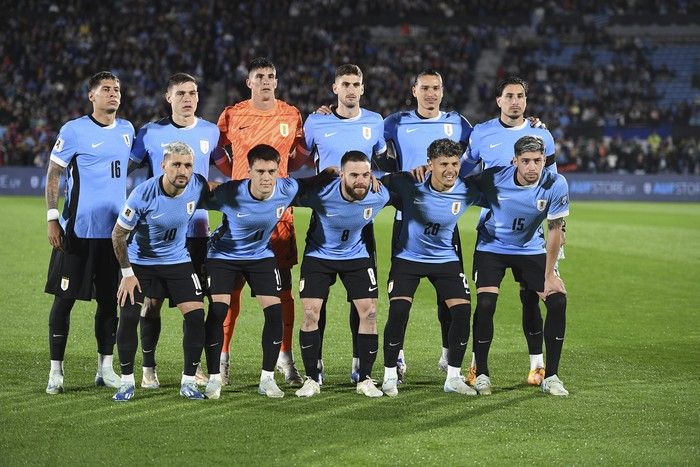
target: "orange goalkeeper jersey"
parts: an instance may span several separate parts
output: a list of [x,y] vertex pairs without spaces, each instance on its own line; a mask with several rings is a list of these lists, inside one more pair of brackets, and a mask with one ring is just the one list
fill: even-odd
[[249,178],[247,156],[250,149],[259,144],[267,144],[275,148],[280,154],[279,177],[288,177],[288,166],[289,156],[293,149],[304,139],[301,115],[298,109],[276,98],[276,105],[272,110],[262,111],[254,108],[249,99],[232,106],[226,107],[220,116],[217,124],[221,133],[226,138],[222,140],[223,145],[231,144],[233,164],[232,179],[236,180]]

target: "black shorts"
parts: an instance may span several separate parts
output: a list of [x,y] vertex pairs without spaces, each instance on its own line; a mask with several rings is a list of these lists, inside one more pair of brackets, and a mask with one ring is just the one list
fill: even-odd
[[[206,258],[208,250],[208,237],[188,237],[186,240],[186,247],[190,255],[191,262],[195,272],[198,276],[204,294],[208,296],[206,269]],[[150,298],[156,298],[161,299],[170,298],[169,294],[159,281],[155,281],[151,286],[149,292],[145,295]],[[171,299],[169,305],[171,308],[176,306],[177,302]]]
[[156,289],[164,291],[175,305],[187,302],[203,302],[203,290],[198,276],[195,272],[191,262],[168,265],[147,265],[131,264],[134,272],[141,286],[141,292],[135,291],[136,302],[143,303],[144,297],[157,297],[152,293]]
[[388,291],[390,298],[404,296],[413,297],[421,278],[428,278],[433,285],[439,297],[445,300],[452,299],[461,299],[470,300],[470,292],[467,278],[459,261],[453,261],[441,264],[417,262],[392,257],[392,266],[389,274]]
[[251,260],[238,260],[208,259],[207,264],[207,270],[209,281],[209,291],[211,295],[229,295],[234,288],[238,275],[242,273],[255,296],[273,296],[280,297],[282,288],[281,279],[275,257]]
[[301,298],[315,298],[326,299],[330,288],[336,281],[336,276],[339,276],[346,289],[349,300],[369,298],[378,298],[378,288],[376,271],[370,258],[366,258],[347,260],[331,260],[305,256],[301,267],[299,291]]
[[64,236],[63,243],[64,251],[53,250],[51,256],[45,288],[45,292],[61,298],[90,301],[95,296],[115,296],[115,303],[119,281],[119,265],[115,257],[111,239],[87,239],[68,236]]
[[477,288],[490,287],[500,287],[506,269],[510,268],[516,281],[525,284],[526,289],[540,292],[544,292],[544,279],[546,263],[546,254],[526,255],[519,255],[501,254],[475,250],[474,257],[473,277]]

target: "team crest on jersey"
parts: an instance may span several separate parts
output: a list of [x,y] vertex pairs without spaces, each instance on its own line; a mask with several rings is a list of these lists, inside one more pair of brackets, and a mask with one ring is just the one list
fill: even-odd
[[61,152],[64,146],[64,140],[61,138],[57,138],[57,140],[54,146],[54,151],[57,152]]
[[547,200],[545,199],[538,199],[537,202],[537,207],[538,211],[543,211],[547,206]]
[[287,123],[280,123],[280,125],[279,127],[281,136],[286,137],[289,135],[289,124]]
[[132,208],[131,208],[127,205],[125,205],[122,214],[123,217],[129,221],[133,220],[134,212]]
[[285,206],[278,206],[276,210],[276,216],[279,220],[283,214],[285,210]]
[[189,215],[191,215],[194,213],[196,205],[195,201],[192,201],[188,202],[186,207],[188,216]]
[[209,141],[207,140],[200,140],[200,149],[202,153],[207,154],[209,153]]
[[130,136],[128,134],[124,134],[122,135],[126,145],[127,145],[127,147],[131,148]]
[[363,216],[365,220],[367,220],[371,218],[373,212],[373,208],[372,207],[364,209]]
[[370,140],[372,136],[372,134],[371,127],[362,126],[363,137],[367,140]]
[[299,283],[299,292],[302,292],[304,289],[305,283],[305,279],[302,278]]
[[451,211],[453,215],[457,215],[460,212],[461,208],[461,201],[456,201],[452,203],[452,206]]
[[451,137],[453,134],[453,125],[451,124],[444,124],[444,133],[449,137]]
[[69,278],[64,276],[61,280],[61,284],[60,286],[63,291],[67,291],[67,290],[69,286],[69,282],[70,282]]

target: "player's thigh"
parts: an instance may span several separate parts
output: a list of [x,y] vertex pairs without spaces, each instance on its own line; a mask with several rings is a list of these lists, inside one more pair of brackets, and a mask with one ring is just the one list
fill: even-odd
[[495,287],[500,288],[501,283],[505,274],[506,269],[512,267],[512,263],[508,257],[512,255],[506,255],[476,250],[474,256],[473,278],[476,285],[477,289],[488,287]]
[[459,300],[470,301],[470,292],[467,278],[460,261],[453,261],[441,264],[429,264],[425,266],[428,278],[435,288],[438,296],[446,301]]
[[241,269],[237,261],[232,260],[216,259],[209,258],[207,261],[207,279],[209,292],[212,297],[215,295],[229,295],[230,297],[231,292],[242,279]]
[[387,291],[390,299],[397,297],[413,297],[421,279],[426,276],[424,268],[425,264],[401,259],[399,258],[393,258],[388,280]]
[[279,298],[281,296],[282,284],[280,273],[277,267],[277,260],[273,257],[258,260],[242,262],[241,269],[250,287],[253,294],[257,297],[275,297]]
[[198,275],[195,271],[193,264],[190,262],[171,265],[167,265],[159,266],[161,277],[166,286],[172,302],[178,306],[183,303],[192,302],[203,303],[203,289]]
[[373,266],[373,261],[368,258],[342,261],[342,266],[339,275],[344,285],[350,300],[369,299],[378,299],[378,286],[376,274],[376,270]]
[[514,255],[512,271],[514,278],[525,287],[526,290],[532,290],[538,292],[544,292],[544,280],[546,264],[546,254],[538,255]]
[[313,257],[305,256],[302,262],[300,274],[299,293],[301,298],[314,298],[325,299],[328,297],[329,289],[336,281],[337,271],[326,261]]

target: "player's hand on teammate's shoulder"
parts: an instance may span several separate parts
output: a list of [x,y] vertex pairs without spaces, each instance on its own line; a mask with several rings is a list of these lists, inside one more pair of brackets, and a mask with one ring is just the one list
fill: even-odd
[[328,115],[332,113],[335,106],[336,105],[333,104],[329,105],[323,105],[321,106],[315,111],[312,113],[317,114]]
[[376,193],[380,191],[382,185],[381,180],[380,180],[373,174],[371,174],[371,188],[372,192]]
[[533,128],[540,128],[546,130],[547,128],[546,124],[539,119],[539,118],[534,116],[527,117],[527,118],[530,122],[530,126]]
[[428,171],[429,173],[428,166],[426,165],[416,167],[409,172],[417,182],[421,183],[425,181],[427,176]]

